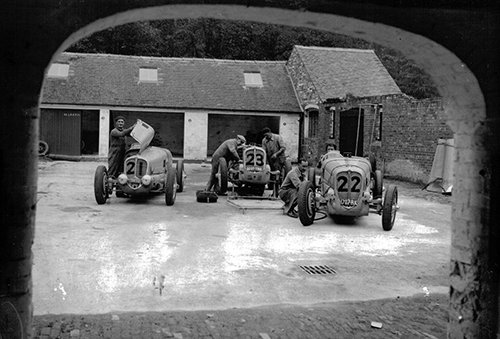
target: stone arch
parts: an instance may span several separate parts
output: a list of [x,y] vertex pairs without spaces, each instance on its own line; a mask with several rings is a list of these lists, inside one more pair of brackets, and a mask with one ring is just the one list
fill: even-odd
[[[131,1],[100,8],[99,1],[86,1],[88,6],[96,6],[83,13],[76,13],[71,4],[59,8],[55,4],[51,11],[53,23],[49,24],[40,18],[38,24],[46,30],[27,38],[14,47],[18,49],[17,55],[39,46],[35,41],[38,37],[47,45],[45,50],[21,59],[18,63],[32,70],[31,79],[25,74],[18,83],[26,87],[18,102],[10,101],[4,106],[14,112],[7,120],[7,124],[20,122],[26,135],[18,144],[8,143],[4,156],[13,158],[15,166],[7,167],[4,182],[9,183],[5,189],[20,189],[25,192],[11,203],[22,200],[26,211],[20,216],[14,216],[15,212],[2,212],[2,217],[13,218],[15,226],[28,226],[28,231],[23,234],[22,246],[31,248],[29,243],[33,238],[33,220],[36,191],[36,163],[28,158],[36,157],[37,122],[31,123],[38,119],[37,93],[42,87],[44,71],[54,57],[79,39],[106,28],[137,21],[148,20],[202,17],[231,20],[245,20],[303,27],[334,32],[369,41],[397,49],[431,75],[442,97],[448,122],[456,137],[456,165],[453,209],[451,294],[465,295],[478,300],[486,287],[479,287],[473,283],[481,278],[479,267],[485,265],[488,258],[484,236],[488,231],[488,222],[483,217],[489,214],[491,151],[485,147],[491,132],[487,123],[486,104],[477,79],[467,66],[452,52],[428,38],[397,28],[340,15],[275,8],[265,8],[231,5],[188,5],[182,4],[158,6],[158,0],[146,0],[138,2]],[[450,313],[450,334],[463,329],[476,334],[480,325],[476,320],[477,307],[472,301],[465,308],[471,307],[470,313],[459,314],[461,310],[452,306]],[[18,165],[24,165],[28,168],[25,181],[21,184],[16,183]],[[70,19],[81,15],[83,24],[75,24],[69,19],[59,27],[55,23],[66,15]],[[13,92],[9,92],[0,98],[4,102],[8,101]],[[33,45],[20,45],[31,40]],[[482,308],[495,307],[482,304]],[[16,81],[12,75],[8,81]],[[486,302],[483,295],[480,303]],[[24,312],[31,312],[24,306]],[[58,1],[47,1],[54,4]],[[42,57],[35,61],[36,56]],[[19,258],[24,257],[20,252]],[[28,0],[22,2],[28,4]]]
[[[456,171],[455,185],[453,191],[455,198],[455,207],[453,216],[454,238],[452,242],[464,244],[462,246],[452,248],[452,264],[455,268],[452,272],[451,298],[459,300],[465,295],[474,295],[481,292],[473,289],[457,290],[453,283],[459,286],[462,279],[475,279],[476,272],[471,267],[470,251],[480,251],[485,245],[476,237],[470,237],[466,235],[471,222],[478,222],[487,199],[480,187],[484,185],[479,172],[488,166],[488,155],[482,144],[485,132],[483,127],[486,120],[486,108],[484,98],[475,76],[455,54],[437,43],[425,37],[382,24],[369,22],[337,15],[295,11],[275,8],[265,9],[241,6],[217,5],[169,5],[157,7],[132,10],[95,21],[74,33],[64,41],[59,50],[62,51],[81,38],[108,27],[144,20],[197,18],[201,17],[232,20],[243,20],[303,27],[333,32],[362,39],[398,50],[431,75],[442,97],[448,123],[455,135],[456,159],[467,159]],[[459,319],[454,313],[461,313],[460,309],[452,304],[451,319]],[[481,225],[477,224],[477,232],[482,233]],[[470,207],[472,200],[477,208]]]

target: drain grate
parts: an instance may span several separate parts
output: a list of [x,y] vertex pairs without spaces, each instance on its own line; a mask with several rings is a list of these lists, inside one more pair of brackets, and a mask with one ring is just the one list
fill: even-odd
[[311,275],[318,275],[335,274],[336,272],[335,270],[326,265],[314,266],[302,266],[298,266],[307,273]]

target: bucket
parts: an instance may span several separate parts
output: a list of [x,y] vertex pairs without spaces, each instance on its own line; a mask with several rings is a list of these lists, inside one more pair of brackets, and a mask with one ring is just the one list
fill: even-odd
[[132,137],[139,143],[140,147],[140,152],[141,152],[149,145],[152,140],[154,136],[154,130],[151,126],[139,119],[138,119],[135,126],[131,132],[130,135]]

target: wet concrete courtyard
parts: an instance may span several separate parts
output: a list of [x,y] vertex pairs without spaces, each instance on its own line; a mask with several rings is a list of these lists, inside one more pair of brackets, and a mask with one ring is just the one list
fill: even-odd
[[[399,194],[400,207],[393,230],[386,232],[382,229],[380,216],[375,214],[360,218],[352,225],[336,225],[330,217],[319,221],[308,227],[303,227],[299,220],[283,216],[280,201],[228,200],[224,195],[215,203],[197,203],[195,192],[205,186],[211,166],[204,164],[185,164],[186,178],[184,192],[178,194],[174,206],[166,206],[163,194],[144,199],[117,198],[113,195],[104,205],[98,205],[94,200],[93,181],[95,168],[102,163],[54,161],[42,166],[39,173],[33,276],[33,301],[35,314],[90,313],[94,314],[115,311],[150,311],[220,309],[282,304],[304,305],[343,300],[366,300],[418,294],[446,293],[448,289],[448,273],[451,206]],[[299,266],[325,266],[333,269],[331,274],[309,275]]]

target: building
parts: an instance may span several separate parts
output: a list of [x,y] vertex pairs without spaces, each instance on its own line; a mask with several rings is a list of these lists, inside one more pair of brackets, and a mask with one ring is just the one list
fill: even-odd
[[153,126],[157,134],[154,141],[157,145],[170,149],[174,156],[197,161],[207,159],[223,141],[238,134],[245,135],[248,142],[260,144],[262,138],[261,129],[267,126],[284,137],[292,161],[302,156],[315,164],[325,149],[325,141],[334,140],[341,152],[361,156],[374,155],[387,174],[418,182],[426,182],[431,169],[438,138],[452,138],[452,132],[446,124],[441,101],[418,101],[405,96],[372,50],[295,46],[287,62],[144,57],[96,54],[62,53],[49,69],[44,86],[41,107],[41,139],[48,143],[50,153],[77,157],[89,155],[105,158],[108,150],[109,132],[113,126],[113,117],[120,115],[125,116],[128,127],[138,118]]
[[139,118],[154,127],[158,144],[171,150],[173,155],[189,160],[203,160],[210,156],[223,141],[239,134],[245,135],[248,142],[261,143],[262,137],[261,130],[268,125],[274,132],[281,134],[288,146],[290,157],[298,157],[300,109],[284,62],[244,61],[145,57],[94,54],[62,53],[57,61],[53,63],[47,74],[42,96],[40,138],[48,143],[51,153],[75,156],[90,154],[107,157],[109,132],[113,125],[113,117],[120,115],[125,117],[127,127]]

